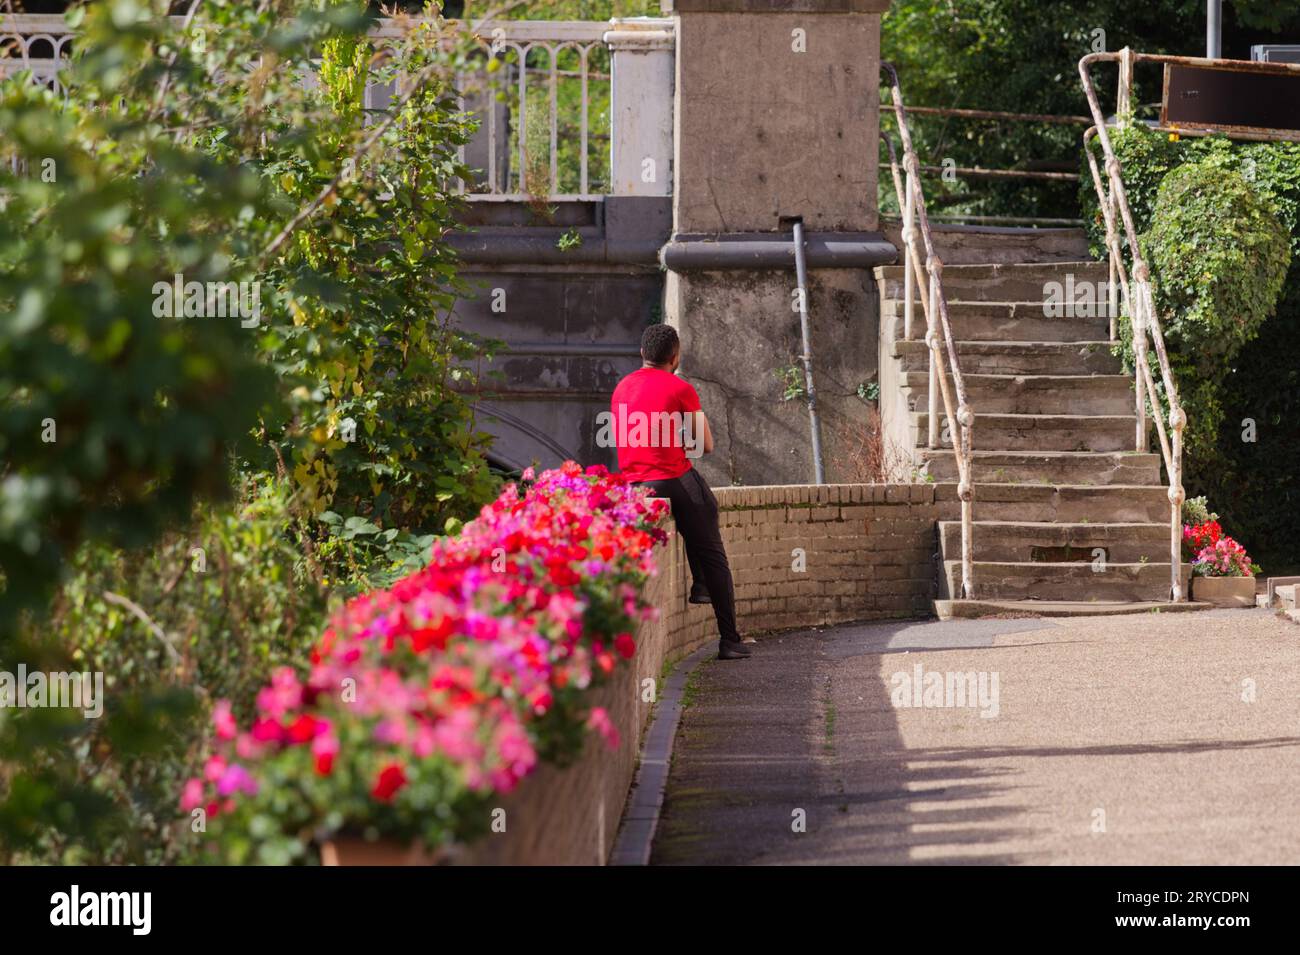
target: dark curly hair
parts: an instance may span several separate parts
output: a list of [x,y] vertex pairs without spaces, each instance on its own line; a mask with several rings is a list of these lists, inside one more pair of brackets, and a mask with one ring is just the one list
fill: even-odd
[[671,361],[679,347],[679,338],[674,328],[665,324],[654,324],[645,329],[641,339],[640,349],[644,360],[655,365],[664,365]]

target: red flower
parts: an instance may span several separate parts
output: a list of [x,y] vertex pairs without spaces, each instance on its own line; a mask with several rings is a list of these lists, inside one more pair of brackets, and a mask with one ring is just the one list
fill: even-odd
[[328,776],[332,770],[335,757],[334,753],[323,753],[315,756],[315,771],[319,776]]
[[406,785],[407,777],[401,765],[397,764],[390,764],[381,771],[371,792],[372,797],[383,802],[391,801],[398,791]]
[[448,636],[454,631],[454,623],[451,618],[444,616],[435,624],[412,631],[410,635],[413,648],[418,654],[432,647],[440,651],[445,649]]
[[621,633],[616,636],[614,643],[615,648],[624,659],[631,659],[635,652],[636,645],[634,640],[630,633]]
[[313,739],[316,733],[316,719],[306,714],[302,714],[286,729],[289,740],[297,744],[305,743]]

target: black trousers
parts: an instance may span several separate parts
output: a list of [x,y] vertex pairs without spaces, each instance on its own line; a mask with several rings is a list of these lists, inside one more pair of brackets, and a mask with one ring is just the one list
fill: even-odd
[[694,581],[707,587],[721,638],[725,641],[737,641],[741,639],[736,627],[734,585],[719,526],[717,501],[708,486],[693,467],[679,478],[643,482],[655,495],[669,500],[676,528],[681,535]]

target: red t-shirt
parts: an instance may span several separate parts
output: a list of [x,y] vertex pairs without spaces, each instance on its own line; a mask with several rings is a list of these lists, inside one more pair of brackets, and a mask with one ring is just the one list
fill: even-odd
[[682,430],[684,423],[689,437],[702,442],[702,435],[693,434],[693,421],[685,424],[688,415],[702,409],[699,397],[691,385],[671,373],[656,368],[642,368],[623,378],[616,387],[611,400],[610,438],[617,447],[619,470],[633,482],[678,478],[693,467],[686,454]]

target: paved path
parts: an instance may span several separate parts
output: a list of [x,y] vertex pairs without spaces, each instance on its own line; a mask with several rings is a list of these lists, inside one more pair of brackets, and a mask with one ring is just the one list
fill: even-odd
[[[693,863],[822,864],[983,863],[1079,864],[1300,863],[1300,628],[1261,609],[1082,619],[1019,619],[861,625],[761,638],[752,660],[703,663],[692,673],[652,859],[655,864]],[[917,664],[924,672],[997,674],[997,716],[981,717],[979,707],[894,707],[895,673],[914,675]],[[806,832],[796,832],[802,810]]]

